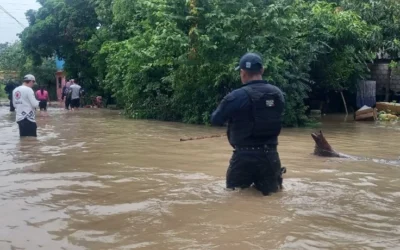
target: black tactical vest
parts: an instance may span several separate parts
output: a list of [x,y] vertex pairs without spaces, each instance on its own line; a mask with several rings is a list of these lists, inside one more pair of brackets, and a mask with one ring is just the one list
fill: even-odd
[[244,107],[231,119],[229,126],[229,138],[232,145],[241,146],[253,146],[267,144],[277,144],[277,137],[280,133],[282,126],[284,103],[281,97],[282,92],[276,87],[263,81],[257,81],[256,83],[252,83],[242,87],[245,92],[248,96],[250,101],[250,106]]

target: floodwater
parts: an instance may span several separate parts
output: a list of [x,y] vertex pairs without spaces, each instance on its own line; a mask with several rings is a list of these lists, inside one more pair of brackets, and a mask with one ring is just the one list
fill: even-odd
[[265,198],[252,189],[230,192],[224,189],[226,168],[232,151],[225,137],[181,142],[180,138],[224,133],[223,129],[153,121],[140,121],[123,119],[115,111],[87,109],[76,112],[66,112],[57,108],[50,109],[47,117],[38,117],[38,139],[20,139],[14,117],[5,107],[0,107],[0,249],[47,249],[52,250],[111,249],[115,250],[138,249],[322,249],[400,249],[400,172],[399,155],[400,125],[376,125],[372,122],[345,122],[341,120],[325,121],[322,130],[336,151],[352,155],[371,158],[363,161],[323,158],[312,155],[314,143],[310,135],[313,129],[285,129],[280,137],[279,150],[283,164],[289,171],[284,177],[284,191]]

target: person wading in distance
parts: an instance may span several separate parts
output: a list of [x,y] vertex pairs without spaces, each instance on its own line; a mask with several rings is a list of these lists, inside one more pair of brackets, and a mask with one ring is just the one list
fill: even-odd
[[69,81],[67,81],[64,86],[62,90],[62,98],[60,98],[64,101],[65,99],[65,109],[68,110],[70,109],[71,99],[71,95],[70,86],[71,82]]
[[47,111],[47,105],[49,101],[50,103],[48,92],[49,91],[45,90],[44,86],[41,86],[39,90],[36,91],[36,96],[40,103],[39,104],[40,111]]
[[71,81],[72,83],[70,87],[71,93],[71,109],[74,110],[78,110],[80,106],[80,102],[81,86],[77,84],[74,80],[73,78]]

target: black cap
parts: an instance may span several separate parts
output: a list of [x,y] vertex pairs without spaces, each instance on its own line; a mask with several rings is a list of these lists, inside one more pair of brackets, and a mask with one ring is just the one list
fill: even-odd
[[244,69],[242,70],[251,71],[257,71],[262,69],[263,67],[262,59],[261,58],[258,54],[252,53],[247,53],[241,57],[239,64],[239,66],[235,68],[235,70]]

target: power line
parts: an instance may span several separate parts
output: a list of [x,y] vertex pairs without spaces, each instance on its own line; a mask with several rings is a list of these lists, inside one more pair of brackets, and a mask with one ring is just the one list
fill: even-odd
[[26,28],[26,26],[25,26],[20,22],[12,15],[2,6],[0,4],[0,9],[16,21],[22,28]]
[[[32,4],[22,3],[18,3],[18,6],[32,6]],[[15,5],[15,2],[2,2],[2,4],[5,4],[8,5],[6,4]],[[39,3],[39,8],[41,6]]]
[[38,10],[27,8],[21,8],[23,9],[17,8],[11,8],[7,7],[8,12],[11,13],[24,13],[30,10],[32,10],[36,11]]
[[9,13],[18,13],[16,12],[20,13],[23,12],[23,13],[29,10],[30,9],[21,9],[7,8]]

